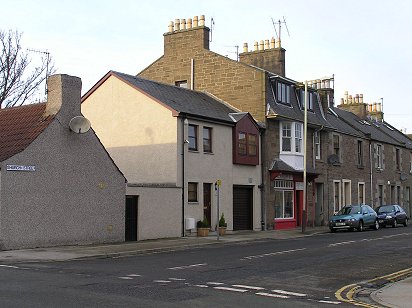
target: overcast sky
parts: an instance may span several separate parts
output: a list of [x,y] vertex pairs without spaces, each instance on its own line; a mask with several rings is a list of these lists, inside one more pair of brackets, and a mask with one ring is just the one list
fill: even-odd
[[379,1],[375,0],[282,0],[232,1],[228,0],[188,1],[175,0],[163,1],[108,0],[32,1],[13,0],[3,2],[1,6],[3,12],[0,23],[1,30],[13,29],[23,32],[22,47],[49,51],[54,59],[57,72],[77,76],[83,79],[83,94],[111,69],[135,75],[163,54],[163,33],[167,32],[168,22],[178,18],[192,18],[196,15],[206,15],[206,25],[210,26],[212,16],[215,22],[210,50],[235,59],[237,45],[242,50],[243,43],[247,42],[252,50],[254,41],[269,39],[276,34],[271,19],[276,21],[285,17],[290,36],[282,23],[282,45],[286,50],[286,76],[297,81],[316,79],[335,74],[335,99],[338,104],[346,89],[352,95],[363,94],[365,103],[378,102],[383,98],[383,109],[386,120],[397,128],[412,134],[412,103],[409,97],[412,71],[412,0]]

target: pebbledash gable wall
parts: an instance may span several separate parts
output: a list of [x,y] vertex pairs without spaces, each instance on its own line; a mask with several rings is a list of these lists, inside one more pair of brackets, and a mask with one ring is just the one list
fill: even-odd
[[200,24],[197,27],[193,22],[193,27],[187,29],[187,22],[185,30],[180,27],[178,29],[169,27],[169,32],[164,34],[164,55],[137,75],[145,78],[165,82],[171,84],[181,81],[187,81],[189,88],[192,83],[194,89],[200,91],[204,90],[212,93],[216,96],[228,102],[235,107],[241,110],[247,110],[258,121],[264,122],[265,116],[265,98],[266,80],[264,71],[230,59],[209,50],[209,28]]

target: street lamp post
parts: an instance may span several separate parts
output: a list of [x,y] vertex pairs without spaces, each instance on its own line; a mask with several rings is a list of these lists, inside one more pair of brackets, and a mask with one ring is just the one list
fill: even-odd
[[303,148],[304,152],[303,171],[303,196],[302,217],[302,233],[304,233],[306,229],[307,214],[306,209],[306,204],[307,196],[306,198],[307,190],[307,156],[307,97],[308,93],[307,88],[307,81],[305,81],[304,102],[304,143]]

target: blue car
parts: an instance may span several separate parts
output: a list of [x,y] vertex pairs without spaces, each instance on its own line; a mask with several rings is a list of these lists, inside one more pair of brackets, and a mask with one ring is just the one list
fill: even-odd
[[329,219],[329,227],[331,232],[335,232],[338,230],[354,230],[363,231],[365,227],[369,227],[378,230],[379,228],[379,224],[377,214],[370,206],[366,205],[349,205],[345,206]]
[[397,224],[401,224],[405,226],[406,227],[408,223],[408,219],[407,215],[403,209],[398,205],[383,205],[376,208],[376,211],[378,215],[378,221],[381,227],[385,226],[390,225],[393,227],[397,227]]

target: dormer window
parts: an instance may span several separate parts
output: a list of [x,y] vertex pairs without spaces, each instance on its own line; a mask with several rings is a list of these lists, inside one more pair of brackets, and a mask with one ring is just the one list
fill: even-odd
[[[307,98],[308,110],[313,111],[313,107],[314,95],[316,95],[312,92],[308,91],[307,94],[308,94]],[[300,90],[300,97],[299,95],[300,105],[301,109],[304,110],[305,98],[305,92],[304,90]]]
[[277,85],[276,98],[277,102],[285,104],[290,105],[290,85],[279,81],[277,81]]

